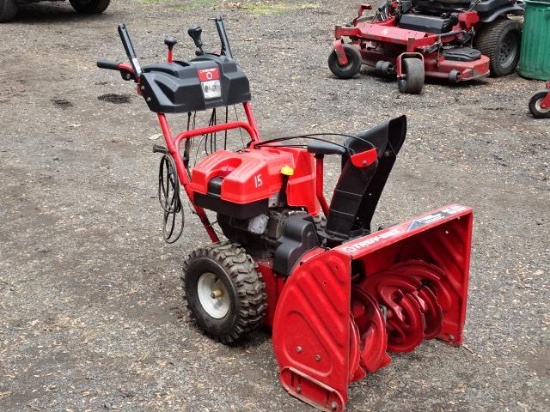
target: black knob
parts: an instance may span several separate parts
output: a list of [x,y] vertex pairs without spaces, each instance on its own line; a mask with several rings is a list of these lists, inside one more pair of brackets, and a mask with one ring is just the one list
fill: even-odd
[[167,36],[164,40],[164,44],[167,45],[170,50],[172,50],[174,46],[178,43],[177,39],[171,36]]
[[201,27],[197,25],[193,25],[188,29],[188,33],[191,38],[193,39],[195,46],[201,50],[202,52],[202,48],[203,44],[201,39],[202,29]]

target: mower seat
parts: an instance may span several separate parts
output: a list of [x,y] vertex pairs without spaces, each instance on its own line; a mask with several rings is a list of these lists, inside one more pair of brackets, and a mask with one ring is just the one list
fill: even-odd
[[[439,13],[468,10],[471,6],[471,1],[467,0],[418,0],[415,5],[415,9],[420,12]],[[480,0],[475,6],[473,10],[477,11],[481,15],[491,13],[499,9],[505,9],[516,12],[522,10],[521,6],[516,4],[510,0]]]

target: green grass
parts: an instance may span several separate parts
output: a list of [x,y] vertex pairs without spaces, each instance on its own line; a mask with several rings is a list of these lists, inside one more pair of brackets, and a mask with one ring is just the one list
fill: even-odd
[[178,0],[137,0],[141,3],[153,5],[160,4],[166,4],[170,6],[175,9],[184,11],[187,10],[194,10],[202,8],[215,8],[221,2],[217,0],[194,0],[190,1]]
[[282,14],[290,12],[297,10],[310,9],[315,9],[320,8],[320,4],[311,3],[307,3],[299,5],[295,5],[285,4],[281,2],[275,1],[268,2],[264,2],[242,3],[241,6],[244,9],[254,14]]
[[211,8],[242,9],[254,14],[262,15],[271,14],[282,14],[291,12],[296,10],[315,9],[322,7],[315,3],[293,4],[287,4],[283,1],[261,1],[249,2],[229,1],[223,2],[219,0],[193,0],[189,1],[183,0],[137,0],[141,3],[152,5],[161,4],[166,4],[175,9],[183,11],[188,10],[194,10],[202,8]]

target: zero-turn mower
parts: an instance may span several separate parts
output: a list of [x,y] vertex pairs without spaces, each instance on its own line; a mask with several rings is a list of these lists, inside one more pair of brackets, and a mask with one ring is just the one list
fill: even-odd
[[[425,340],[436,338],[456,346],[463,342],[473,217],[471,208],[452,204],[385,228],[373,228],[371,221],[387,178],[406,137],[405,115],[353,135],[327,133],[261,140],[250,104],[251,96],[247,77],[233,59],[223,22],[220,17],[215,20],[221,42],[221,51],[213,53],[204,52],[198,25],[188,30],[195,43],[197,56],[189,61],[173,61],[174,37],[164,39],[168,49],[168,61],[140,66],[125,26],[121,23],[119,30],[130,64],[99,60],[98,67],[120,71],[124,80],[133,80],[151,111],[156,112],[166,145],[154,145],[154,151],[161,154],[158,194],[165,216],[164,235],[170,243],[181,235],[183,210],[180,194],[181,187],[212,242],[195,249],[186,258],[183,269],[183,287],[191,319],[210,337],[228,345],[237,342],[261,325],[270,325],[282,386],[293,395],[322,410],[343,411],[348,400],[348,385],[389,364],[393,353],[412,351]],[[325,199],[323,173],[326,156],[337,156],[342,168],[330,202]],[[187,117],[187,129],[174,135],[167,117],[178,113]],[[210,111],[208,126],[195,127],[196,112]],[[228,150],[232,132],[244,142],[239,150]],[[242,109],[243,119],[228,119],[234,108]]]
[[514,71],[520,56],[521,34],[521,24],[508,16],[523,14],[524,3],[519,0],[388,0],[379,7],[371,18],[365,15],[373,7],[367,3],[360,5],[357,16],[348,24],[336,26],[333,50],[329,56],[328,65],[333,74],[339,78],[348,79],[358,73],[363,64],[373,67],[382,74],[397,77],[399,92],[417,94],[421,92],[426,77],[445,79],[453,83],[472,80],[490,75],[497,77],[507,75]]

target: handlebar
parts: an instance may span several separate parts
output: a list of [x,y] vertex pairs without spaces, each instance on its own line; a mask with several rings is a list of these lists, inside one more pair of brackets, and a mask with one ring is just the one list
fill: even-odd
[[142,72],[134,49],[128,32],[124,23],[120,23],[118,27],[118,31],[122,42],[131,65],[133,69],[134,74],[137,78],[141,77]]
[[113,61],[107,60],[98,60],[97,63],[97,67],[99,68],[113,70],[120,70],[119,66],[121,63]]
[[98,60],[96,64],[98,68],[119,71],[124,81],[125,80],[133,80],[137,82],[136,76],[135,76],[133,68],[127,64],[108,60]]

